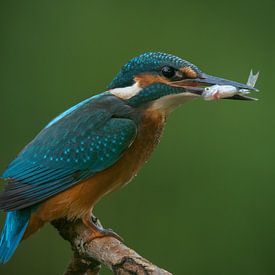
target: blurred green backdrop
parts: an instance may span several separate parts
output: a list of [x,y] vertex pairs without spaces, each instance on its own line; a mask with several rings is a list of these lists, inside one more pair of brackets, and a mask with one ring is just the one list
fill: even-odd
[[[60,112],[95,93],[103,91],[124,63],[134,56],[147,51],[162,51],[172,53],[191,61],[208,73],[244,82],[251,68],[262,71],[257,87],[261,90],[259,102],[241,102],[225,100],[216,102],[194,101],[175,111],[169,119],[161,144],[154,153],[152,158],[131,184],[101,201],[96,209],[96,213],[106,227],[111,227],[123,237],[127,244],[152,261],[176,274],[202,275],[267,275],[275,274],[275,182],[274,157],[275,113],[274,108],[275,94],[273,88],[275,60],[274,18],[275,0],[249,1],[77,1],[26,1],[0,0],[0,84],[1,116],[0,168],[1,172],[25,144],[32,139],[45,124]],[[12,260],[6,265],[0,267],[0,274],[62,274],[71,255],[69,245],[61,239],[51,226],[46,227],[20,246]],[[111,274],[105,268],[101,274]],[[1,214],[1,225],[5,215]]]

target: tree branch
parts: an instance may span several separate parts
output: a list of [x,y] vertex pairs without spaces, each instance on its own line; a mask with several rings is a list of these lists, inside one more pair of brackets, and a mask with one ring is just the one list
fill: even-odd
[[116,274],[122,275],[126,274],[147,275],[170,275],[172,274],[156,266],[144,258],[115,238],[111,237],[96,238],[89,242],[87,240],[91,233],[89,229],[79,220],[72,222],[65,219],[62,219],[51,222],[58,230],[61,236],[66,240],[70,242],[74,255],[64,275],[94,275],[99,274],[101,266],[100,262],[106,266]]

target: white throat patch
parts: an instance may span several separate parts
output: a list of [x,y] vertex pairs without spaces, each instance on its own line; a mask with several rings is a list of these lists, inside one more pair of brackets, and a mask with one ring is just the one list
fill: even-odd
[[122,99],[129,99],[138,94],[142,89],[139,85],[138,82],[136,82],[131,86],[120,88],[110,89],[109,92],[118,97]]

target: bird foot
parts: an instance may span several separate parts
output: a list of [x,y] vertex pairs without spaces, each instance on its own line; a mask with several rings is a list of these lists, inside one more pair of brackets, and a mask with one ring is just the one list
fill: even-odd
[[118,240],[122,242],[124,242],[124,240],[116,233],[111,229],[104,229],[100,222],[98,218],[93,215],[92,216],[82,220],[84,225],[91,230],[91,233],[89,237],[87,238],[86,243],[90,242],[95,239],[97,238],[110,237],[116,238]]

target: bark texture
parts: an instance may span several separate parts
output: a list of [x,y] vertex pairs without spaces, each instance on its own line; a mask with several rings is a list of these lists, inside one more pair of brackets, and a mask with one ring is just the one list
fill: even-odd
[[[66,240],[70,242],[73,252],[74,252],[73,257],[67,268],[65,275],[92,275],[99,274],[100,270],[102,264],[112,270],[114,274],[125,275],[135,274],[138,275],[154,275],[158,274],[163,275],[172,275],[169,272],[156,266],[149,261],[138,254],[133,250],[127,247],[124,243],[113,237],[106,237],[93,239],[92,241],[87,241],[91,233],[89,228],[88,228],[79,220],[72,222],[65,219],[62,219],[51,222],[57,229],[62,237]],[[99,226],[102,225],[98,222]]]

